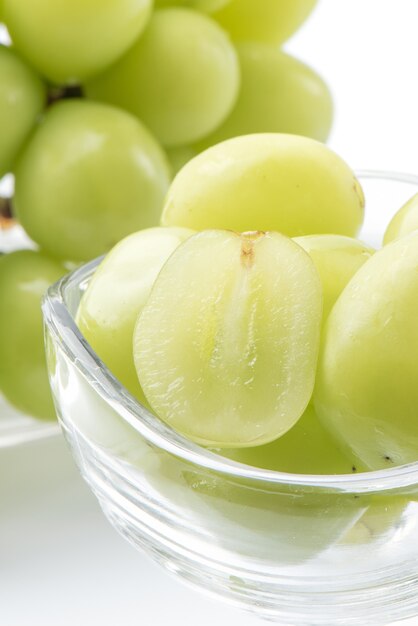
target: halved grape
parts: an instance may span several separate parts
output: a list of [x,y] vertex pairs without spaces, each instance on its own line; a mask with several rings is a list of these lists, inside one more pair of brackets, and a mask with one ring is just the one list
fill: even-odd
[[234,138],[210,148],[189,162],[175,178],[168,193],[161,223],[166,226],[184,226],[198,230],[212,228],[224,228],[242,232],[250,230],[275,230],[290,236],[324,233],[355,235],[363,220],[364,198],[361,187],[351,170],[341,158],[321,143],[304,137],[279,134],[261,134]]
[[164,198],[171,177],[166,157],[155,139],[136,118],[125,112],[109,106],[85,101],[72,100],[58,103],[48,110],[42,123],[26,148],[16,168],[15,208],[20,221],[31,237],[50,253],[59,258],[76,261],[87,260],[106,252],[127,234],[158,223]]
[[0,256],[0,390],[12,404],[24,412],[42,419],[54,419],[55,413],[49,387],[44,348],[42,316],[40,306],[41,298],[49,286],[65,273],[65,268],[55,261],[38,252],[26,250]]
[[33,66],[51,81],[57,83],[73,83],[87,78],[104,69],[128,49],[143,30],[151,14],[152,0],[73,0],[63,0],[52,2],[48,0],[31,0],[29,8],[27,0],[4,0],[4,16],[15,47],[28,59]]
[[237,48],[241,70],[241,88],[236,105],[223,124],[197,144],[199,151],[232,137],[254,133],[271,132],[278,132],[302,135],[325,141],[329,135],[333,116],[333,108],[332,97],[326,84],[316,72],[306,65],[282,51],[276,46],[251,42],[240,44]]
[[393,243],[376,253],[363,265],[344,290],[328,318],[318,370],[315,394],[315,408],[324,425],[349,446],[360,459],[371,469],[385,468],[418,460],[418,388],[417,384],[418,358],[418,231]]
[[354,457],[344,453],[339,447],[337,443],[319,421],[313,408],[310,404],[303,415],[291,429],[281,437],[271,443],[262,446],[240,449],[220,449],[220,454],[238,462],[261,468],[283,472],[306,474],[349,474],[357,471],[361,471],[362,467]]
[[16,156],[33,128],[42,110],[46,100],[46,90],[36,73],[20,59],[15,52],[4,46],[0,45],[0,178],[12,170]]
[[132,356],[132,344],[135,322],[147,299],[154,281],[166,260],[179,244],[194,233],[188,229],[156,227],[132,234],[116,245],[98,267],[80,303],[77,315],[77,323],[82,333],[99,356],[125,387],[141,401],[146,401],[139,383]]
[[310,235],[295,238],[296,242],[306,250],[312,259],[321,279],[324,299],[323,308],[323,322],[325,322],[332,308],[346,285],[358,270],[375,251],[356,239],[339,235]]
[[384,243],[385,245],[418,229],[418,194],[415,194],[395,215],[392,219],[387,228],[384,237]]
[[292,35],[309,15],[317,3],[317,0],[233,0],[217,13],[215,13],[215,17],[219,22],[231,35],[236,41],[259,41],[277,44],[282,43]]
[[192,237],[176,250],[165,265],[155,283],[149,299],[138,320],[134,335],[134,357],[140,383],[150,404],[160,418],[193,440],[208,445],[223,447],[243,447],[267,443],[285,433],[299,419],[309,402],[313,387],[318,349],[322,299],[320,280],[312,262],[303,249],[292,241],[276,233],[246,233],[242,235],[225,231],[206,231]]
[[214,130],[226,117],[236,101],[239,85],[239,66],[236,51],[219,25],[204,14],[181,8],[169,8],[156,11],[143,35],[122,59],[103,74],[86,85],[86,93],[90,97],[112,103],[128,110],[145,122],[164,145],[169,146],[183,145],[197,140]]

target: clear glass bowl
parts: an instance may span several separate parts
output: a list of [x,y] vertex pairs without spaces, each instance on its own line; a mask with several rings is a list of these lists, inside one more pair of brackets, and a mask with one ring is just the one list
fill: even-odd
[[[135,546],[144,550],[173,573],[209,593],[224,598],[260,616],[282,624],[333,626],[344,624],[380,625],[418,614],[418,463],[383,471],[343,476],[294,475],[251,468],[222,458],[186,440],[165,425],[143,407],[117,382],[80,334],[73,320],[80,298],[99,261],[94,261],[69,275],[50,289],[43,306],[46,331],[46,346],[51,382],[59,419],[82,474],[97,497],[104,512],[116,529]],[[392,174],[364,172],[362,178],[369,206],[363,237],[377,245],[391,214],[418,189],[418,178]]]

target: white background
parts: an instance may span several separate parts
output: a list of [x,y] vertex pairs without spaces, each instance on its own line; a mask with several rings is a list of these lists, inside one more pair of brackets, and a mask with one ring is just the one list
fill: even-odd
[[[0,626],[197,626],[257,626],[260,622],[184,587],[160,570],[118,537],[103,518],[93,497],[80,479],[62,442],[58,441],[0,452]],[[388,169],[418,173],[418,0],[322,0],[313,17],[287,46],[288,50],[317,69],[330,84],[335,98],[337,114],[330,145],[355,168]],[[418,625],[418,619],[406,623]]]

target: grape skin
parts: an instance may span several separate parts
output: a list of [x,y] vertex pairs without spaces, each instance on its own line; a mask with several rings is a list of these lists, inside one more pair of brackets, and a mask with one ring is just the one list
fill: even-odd
[[5,174],[12,171],[16,157],[34,126],[44,106],[46,98],[46,91],[42,82],[33,70],[24,63],[15,52],[4,46],[0,46],[0,179]]
[[194,233],[187,229],[157,227],[140,231],[125,238],[112,249],[98,267],[81,300],[77,314],[77,323],[80,330],[95,351],[118,379],[141,403],[146,404],[146,400],[138,381],[133,360],[132,343],[134,327],[139,314],[145,304],[157,276],[166,260],[182,241]]
[[235,41],[258,41],[276,44],[281,44],[292,35],[309,15],[317,3],[317,0],[232,0],[228,5],[213,15],[229,33]]
[[107,252],[114,244],[125,236],[142,228],[157,225],[170,179],[170,173],[165,154],[150,133],[137,119],[125,112],[106,105],[77,100],[58,102],[48,110],[41,125],[31,139],[16,167],[16,189],[14,205],[17,215],[28,234],[52,255],[66,260],[83,261]]
[[306,65],[282,51],[276,46],[257,43],[245,43],[237,46],[241,70],[241,87],[237,102],[227,119],[211,134],[198,143],[196,147],[199,152],[209,147],[232,137],[254,133],[277,132],[307,136],[324,142],[328,137],[333,121],[333,104],[330,92],[326,84],[319,75]]
[[231,139],[210,148],[193,159],[178,173],[169,190],[161,220],[163,226],[183,226],[198,230],[213,228],[231,229],[240,232],[255,230],[274,230],[292,237],[310,234],[329,233],[354,236],[362,223],[364,212],[364,196],[360,185],[351,170],[344,161],[324,145],[308,138],[278,134],[256,134]]
[[418,326],[416,322],[416,312],[418,304],[418,231],[394,242],[377,252],[363,265],[344,290],[328,318],[319,361],[314,399],[317,414],[327,428],[348,445],[370,469],[380,469],[416,461],[418,445],[418,423],[417,419],[418,391],[416,383],[416,373],[418,369]]
[[134,42],[146,25],[151,14],[152,0],[72,0],[63,0],[51,2],[51,0],[31,0],[29,11],[27,0],[4,0],[4,17],[15,47],[36,69],[53,83],[76,83],[100,72],[124,53]]
[[156,0],[154,5],[158,8],[166,7],[171,6],[181,6],[202,11],[210,14],[222,8],[232,0]]
[[266,445],[251,448],[235,449],[230,450],[224,449],[218,450],[221,455],[241,463],[265,469],[289,473],[312,474],[349,474],[362,470],[362,465],[352,456],[341,451],[337,443],[331,436],[318,419],[313,408],[310,404],[303,415],[290,430],[278,439]]
[[335,303],[347,284],[360,268],[373,254],[374,250],[356,239],[339,235],[312,235],[308,236],[295,238],[294,241],[303,247],[310,256],[315,265],[321,279],[324,299],[323,310],[323,322],[324,324]]
[[383,243],[385,245],[401,237],[408,235],[418,229],[418,194],[415,194],[394,216],[388,226],[385,233]]
[[39,252],[24,250],[0,256],[0,390],[12,404],[22,411],[41,419],[55,419],[55,413],[49,387],[43,341],[43,329],[40,305],[41,299],[49,286],[65,274],[65,268],[54,260]]
[[218,24],[205,15],[184,8],[169,8],[155,11],[144,34],[121,60],[96,79],[86,84],[86,92],[89,98],[105,101],[121,107],[136,115],[147,124],[164,146],[173,147],[193,142],[208,134],[222,122],[235,104],[239,87],[239,65],[236,51]]

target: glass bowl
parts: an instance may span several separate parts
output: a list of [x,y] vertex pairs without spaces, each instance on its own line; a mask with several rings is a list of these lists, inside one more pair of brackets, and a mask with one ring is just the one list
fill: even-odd
[[[418,463],[365,474],[329,476],[295,475],[256,469],[222,458],[194,444],[170,429],[143,407],[118,383],[78,331],[74,318],[80,298],[99,261],[94,261],[73,272],[50,289],[43,303],[46,333],[46,346],[51,384],[61,425],[82,474],[97,497],[104,512],[116,529],[135,546],[147,552],[168,570],[197,587],[280,624],[334,626],[346,624],[380,625],[418,614]],[[418,188],[418,177],[363,171],[362,179],[369,205],[362,237],[377,246],[389,218]]]

